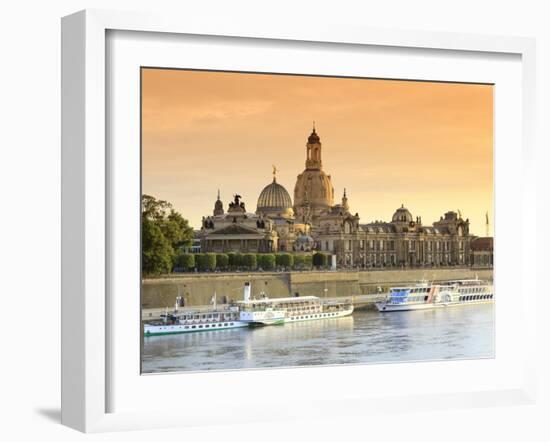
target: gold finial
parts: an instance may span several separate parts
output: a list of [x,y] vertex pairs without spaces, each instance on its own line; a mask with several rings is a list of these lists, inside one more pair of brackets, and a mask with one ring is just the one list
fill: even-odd
[[313,132],[315,132],[315,121],[313,121]]
[[457,209],[459,217],[462,218],[462,215],[460,209]]
[[275,182],[276,178],[277,169],[275,165],[272,165],[273,170],[272,174],[273,172],[273,179]]

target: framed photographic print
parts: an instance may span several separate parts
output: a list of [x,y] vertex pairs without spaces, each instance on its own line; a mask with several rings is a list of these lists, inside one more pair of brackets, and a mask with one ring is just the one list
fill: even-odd
[[[404,409],[420,404],[434,408],[531,402],[534,379],[531,349],[534,325],[517,314],[519,306],[527,309],[535,283],[525,259],[535,243],[525,221],[535,214],[529,198],[533,179],[525,173],[533,152],[534,45],[530,39],[334,28],[328,30],[276,29],[172,22],[169,18],[88,10],[63,19],[63,423],[84,431],[207,424],[213,417],[218,422],[248,422],[304,416],[362,415],[374,411]],[[508,178],[512,173],[523,176],[523,187]]]
[[[144,321],[142,373],[189,371],[494,357],[494,301],[491,229],[493,190],[493,85],[339,77],[167,69],[143,67],[141,71],[142,117],[142,317]],[[414,216],[401,201],[424,203]],[[364,222],[360,213],[388,215]],[[321,121],[331,122],[324,136]],[[318,126],[304,119],[315,115]],[[346,187],[337,188],[340,175]]]

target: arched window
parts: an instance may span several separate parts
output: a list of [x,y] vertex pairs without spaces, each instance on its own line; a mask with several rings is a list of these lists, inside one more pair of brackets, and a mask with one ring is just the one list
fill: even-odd
[[352,227],[350,222],[345,222],[344,225],[344,233],[347,234],[351,233]]

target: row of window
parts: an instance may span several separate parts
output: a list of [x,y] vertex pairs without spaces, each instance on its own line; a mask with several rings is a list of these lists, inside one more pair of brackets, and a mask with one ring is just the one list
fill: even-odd
[[[395,251],[395,241],[372,240],[367,241],[368,249],[372,251],[376,250],[381,251]],[[430,252],[437,251],[437,252],[442,251],[449,252],[451,249],[451,241],[426,241],[426,250]],[[416,251],[416,245],[417,241],[412,240],[410,241],[405,241],[405,251]],[[344,243],[345,250],[353,250],[353,240],[349,240]],[[327,241],[325,241],[324,250],[329,251],[331,250],[331,244]],[[359,244],[360,249],[365,249],[365,241],[360,239]],[[464,251],[464,242],[458,242],[459,250]]]
[[330,317],[337,316],[337,313],[325,313],[327,314],[323,314],[309,315],[292,317],[290,318],[291,320],[310,319],[324,317]]
[[481,293],[485,292],[487,288],[485,287],[469,287],[467,288],[461,288],[459,289],[459,293],[464,294]]
[[427,301],[428,297],[429,296],[413,296],[407,298],[407,302],[423,302]]
[[493,294],[485,294],[483,295],[476,295],[466,296],[462,296],[458,299],[461,301],[465,301],[482,300],[488,300],[493,299]]
[[231,319],[226,313],[225,318],[218,314],[204,314],[202,315],[182,315],[181,314],[180,319],[185,320],[212,320],[217,321],[221,318],[222,322],[224,319],[226,320]]
[[221,326],[232,326],[235,324],[232,322],[228,323],[226,323],[215,325],[211,325],[207,324],[203,326],[203,325],[194,326],[196,325],[189,326],[185,326],[184,329],[189,329],[189,328],[193,329],[200,328],[198,329],[207,328],[211,328],[209,327],[215,328]]
[[[203,325],[190,325],[184,326],[184,329],[193,329],[214,328],[222,326],[228,327],[226,326],[232,326],[235,324],[232,322],[229,323],[222,323],[215,325],[214,324],[210,325],[209,324]],[[159,330],[163,330],[165,328],[161,327],[160,326]],[[171,329],[170,327],[166,327],[166,329]]]

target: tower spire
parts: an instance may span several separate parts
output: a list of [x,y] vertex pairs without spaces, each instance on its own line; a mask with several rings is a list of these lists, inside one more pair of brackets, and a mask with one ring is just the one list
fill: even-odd
[[218,187],[217,198],[217,200],[215,201],[213,213],[214,216],[221,215],[224,213],[223,202],[221,201],[220,190]]
[[307,149],[306,165],[306,169],[310,169],[318,170],[322,169],[321,150],[321,144],[320,139],[316,131],[315,126],[315,122],[313,122],[313,127],[311,135],[308,137],[308,141],[306,145]]
[[346,192],[346,188],[344,188],[344,190],[342,200],[342,207],[347,211],[349,211],[349,206]]

